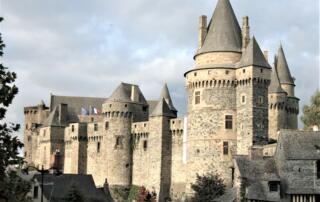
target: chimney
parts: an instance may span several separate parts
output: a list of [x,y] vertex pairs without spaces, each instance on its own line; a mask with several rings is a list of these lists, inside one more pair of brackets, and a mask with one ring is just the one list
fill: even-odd
[[135,102],[139,102],[139,95],[138,86],[134,85],[131,85],[131,101]]
[[266,50],[264,51],[263,52],[264,56],[267,62],[269,62],[268,59],[268,51]]
[[263,147],[253,146],[255,147],[251,147],[249,151],[249,159],[252,160],[258,160],[263,158]]
[[242,32],[242,51],[243,53],[249,43],[250,41],[250,31],[249,22],[249,18],[250,17],[247,16],[243,17]]
[[199,46],[198,48],[200,49],[202,47],[207,34],[207,16],[203,15],[199,17],[199,35],[198,44],[199,42],[198,46]]
[[61,123],[65,123],[67,122],[68,110],[68,105],[66,104],[61,103],[59,107],[59,122]]

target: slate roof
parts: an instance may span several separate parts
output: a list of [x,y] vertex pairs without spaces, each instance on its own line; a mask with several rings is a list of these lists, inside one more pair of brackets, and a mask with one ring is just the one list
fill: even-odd
[[53,110],[50,112],[49,116],[45,119],[43,123],[43,127],[54,126],[64,126],[68,123],[64,123],[60,122],[59,117],[59,110],[60,106],[58,105],[59,106],[55,106]]
[[[274,68],[272,69],[271,78],[271,82],[269,86],[268,91],[270,93],[286,93],[281,87],[276,68]],[[276,63],[275,64],[276,66]]]
[[[121,83],[107,100],[110,101],[130,102],[132,102],[131,97],[132,86],[136,86],[135,85],[126,83]],[[139,99],[138,103],[147,104],[147,102],[144,97],[141,91],[138,86]]]
[[320,158],[320,132],[309,131],[287,130],[280,130],[280,133],[278,143],[278,147],[281,146],[284,153],[285,158],[289,160],[319,160]]
[[228,188],[226,189],[224,194],[216,199],[214,199],[214,202],[234,202],[236,199],[236,190],[233,186],[233,188]]
[[267,61],[266,60],[254,36],[252,38],[249,43],[242,55],[242,57],[238,65],[238,67],[253,66],[257,66],[271,69],[271,67]]
[[287,62],[282,46],[281,44],[278,50],[277,61],[277,66],[276,66],[279,78],[281,84],[285,83],[288,84],[294,84],[294,81],[291,75]]
[[164,98],[168,105],[171,111],[177,112],[177,111],[173,104],[169,91],[167,84],[165,83],[161,92],[160,100],[162,98]]
[[154,110],[158,103],[158,100],[148,100],[147,102],[149,106],[149,113],[150,113]]
[[265,188],[262,183],[264,181],[280,181],[280,178],[277,172],[275,161],[272,157],[265,157],[261,159],[257,159],[253,160],[248,158],[248,156],[235,156],[234,158],[239,170],[241,177],[247,180],[246,185],[247,183],[246,192],[246,198],[251,199],[269,201],[272,199],[268,199],[268,192],[269,190]]
[[212,52],[241,52],[242,44],[241,30],[238,22],[232,7],[229,0],[219,0],[216,7],[211,20],[207,29],[207,34],[204,41],[203,46],[197,51],[196,55],[203,53]]
[[158,102],[154,109],[151,113],[150,115],[151,117],[158,116],[177,117],[176,116],[170,109],[167,103],[164,98],[161,98]]
[[55,108],[57,106],[62,103],[68,105],[68,122],[79,122],[78,117],[81,113],[81,108],[83,107],[87,109],[91,106],[96,108],[100,111],[101,111],[102,105],[106,98],[90,97],[81,97],[65,96],[51,95],[50,111],[52,112]]
[[[51,199],[50,202],[60,202],[64,201],[64,197],[67,195],[69,190],[72,185],[75,185],[77,189],[83,197],[85,202],[89,202],[93,201],[98,202],[107,202],[112,201],[107,198],[103,191],[96,188],[93,179],[91,175],[69,174],[65,174],[58,176],[51,174],[44,174],[44,195],[46,199]],[[33,177],[41,184],[41,174],[37,174]]]

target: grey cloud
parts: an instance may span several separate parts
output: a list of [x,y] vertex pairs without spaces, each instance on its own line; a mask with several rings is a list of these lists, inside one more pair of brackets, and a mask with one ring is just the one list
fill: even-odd
[[[168,83],[175,105],[183,115],[186,111],[186,98],[183,73],[194,66],[192,58],[197,46],[198,15],[206,14],[210,19],[217,0],[205,0],[201,1],[187,0],[163,0],[159,1],[141,0],[130,1],[126,0],[113,1],[97,0],[90,1],[78,0],[65,1],[61,0],[52,1],[34,0],[11,0],[2,2],[0,13],[6,20],[0,25],[7,47],[4,60],[5,64],[18,73],[20,92],[10,110],[9,119],[16,122],[23,122],[22,106],[36,104],[43,98],[48,103],[49,93],[72,95],[108,97],[120,81],[139,84],[146,97],[150,99],[157,99],[164,81]],[[249,15],[251,20],[251,34],[255,35],[262,48],[270,51],[270,60],[275,54],[281,40],[283,44],[292,73],[297,79],[296,95],[302,99],[300,104],[306,103],[311,95],[319,85],[319,46],[319,15],[318,10],[319,2],[312,0],[267,0],[263,1],[243,0],[231,0],[240,24],[242,16]]]

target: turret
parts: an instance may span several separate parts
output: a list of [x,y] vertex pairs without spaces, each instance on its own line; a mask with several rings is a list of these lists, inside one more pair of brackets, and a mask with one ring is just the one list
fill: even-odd
[[163,98],[166,102],[169,108],[176,117],[177,115],[177,111],[173,104],[169,91],[167,84],[165,83],[161,92],[160,99],[162,99]]
[[[273,68],[271,76],[271,82],[268,90],[269,94],[268,96],[269,114],[269,140],[277,140],[278,138],[278,131],[280,131],[280,129],[284,129],[287,128],[287,124],[285,106],[286,106],[287,94],[281,87],[278,75],[276,68]],[[277,65],[277,60],[275,56],[274,67]]]
[[267,143],[268,139],[268,88],[270,80],[271,67],[266,60],[254,36],[246,48],[238,65],[238,69],[236,70],[237,86],[237,97],[236,101],[237,105],[237,154],[242,155],[248,155],[251,147],[255,145],[263,145]]

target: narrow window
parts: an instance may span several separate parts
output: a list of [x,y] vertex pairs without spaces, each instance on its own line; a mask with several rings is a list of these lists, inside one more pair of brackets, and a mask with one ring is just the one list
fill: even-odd
[[94,122],[94,117],[91,117],[91,122]]
[[28,124],[26,124],[25,129],[28,129]]
[[263,73],[263,69],[260,69],[260,72]]
[[229,74],[229,70],[226,70],[225,73],[227,76]]
[[147,140],[144,140],[143,143],[143,148],[145,152],[147,149],[147,145],[148,147],[147,142]]
[[36,199],[38,198],[38,186],[34,186],[33,193],[33,198]]
[[243,104],[246,102],[246,96],[244,95],[242,95],[242,99],[241,100]]
[[71,131],[74,132],[74,125],[71,125]]
[[44,129],[43,132],[43,137],[47,136],[46,135],[46,129]]
[[100,153],[100,142],[97,142],[97,153]]
[[195,71],[194,76],[197,76],[197,73]]
[[225,129],[232,129],[233,123],[233,119],[232,115],[226,115],[225,118]]
[[25,158],[27,156],[27,152],[25,152],[24,154]]
[[316,169],[317,173],[317,179],[320,179],[320,161],[319,159],[316,163],[316,168],[317,170]]
[[273,181],[269,182],[269,191],[272,192],[277,192],[278,190],[278,182],[274,182]]
[[247,72],[245,71],[247,70],[243,69],[243,73]]
[[118,136],[117,138],[116,136],[116,143],[115,148],[121,148],[122,146],[122,137]]
[[105,129],[107,130],[109,127],[109,122],[105,122]]
[[196,91],[195,94],[195,104],[199,104],[200,102],[200,91]]
[[94,124],[94,131],[98,131],[98,124]]
[[259,104],[263,104],[264,101],[262,96],[259,96],[258,100]]
[[228,155],[229,151],[229,147],[228,142],[223,142],[223,153],[224,155]]

